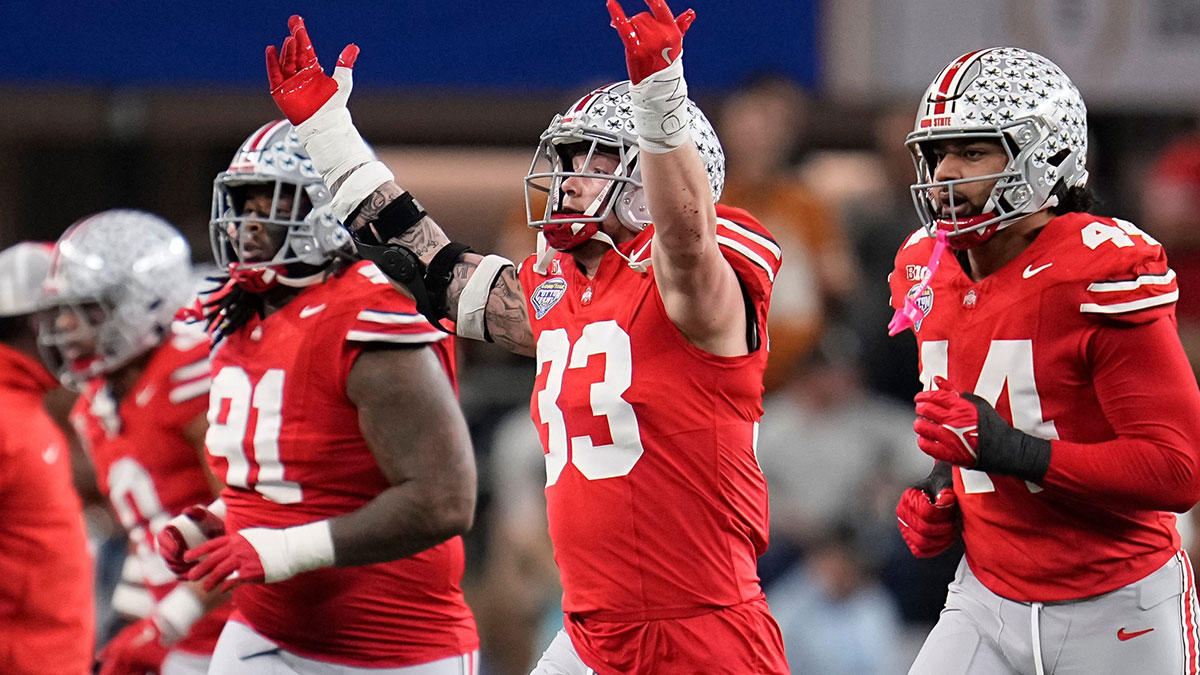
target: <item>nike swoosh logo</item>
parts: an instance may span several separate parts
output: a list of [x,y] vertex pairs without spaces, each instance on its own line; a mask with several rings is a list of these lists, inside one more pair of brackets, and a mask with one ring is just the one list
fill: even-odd
[[662,56],[664,60],[669,64],[671,63],[670,53],[671,47],[665,47],[662,51]]
[[1047,263],[1047,264],[1034,268],[1030,265],[1025,268],[1022,274],[1023,278],[1027,279],[1039,273],[1052,265],[1054,263]]
[[300,310],[299,317],[303,319],[314,315],[322,311],[326,308],[326,303],[314,306],[306,306]]
[[150,401],[156,388],[148,386],[138,392],[135,397],[135,403],[140,407],[145,407]]
[[1123,626],[1122,628],[1117,631],[1117,638],[1121,641],[1125,641],[1148,633],[1154,630],[1154,628],[1150,628],[1134,632],[1126,632]]

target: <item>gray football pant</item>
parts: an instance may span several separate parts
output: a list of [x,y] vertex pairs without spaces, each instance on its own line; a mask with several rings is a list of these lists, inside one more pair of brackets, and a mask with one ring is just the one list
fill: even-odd
[[1181,551],[1149,576],[1106,594],[1078,601],[1049,603],[1023,603],[1002,598],[984,587],[971,571],[964,558],[949,589],[945,608],[909,671],[909,675],[1189,675],[1200,673],[1197,651],[1197,599],[1191,564]]

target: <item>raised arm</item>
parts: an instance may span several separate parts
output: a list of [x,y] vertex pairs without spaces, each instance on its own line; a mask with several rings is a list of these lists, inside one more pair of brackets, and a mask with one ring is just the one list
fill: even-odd
[[343,49],[332,77],[322,71],[302,19],[295,15],[289,19],[290,34],[279,51],[269,45],[265,56],[273,100],[297,129],[297,133],[334,195],[332,207],[335,216],[348,227],[361,255],[376,264],[397,289],[414,296],[420,309],[435,325],[443,326],[442,319],[453,319],[459,336],[494,341],[514,353],[533,355],[534,343],[524,296],[513,264],[499,256],[480,256],[451,241],[417,201],[395,182],[392,174],[370,151],[354,126],[346,105],[352,86],[352,69],[360,50],[353,44]]
[[630,77],[635,130],[638,135],[643,186],[655,229],[652,257],[658,288],[669,317],[694,344],[713,353],[732,356],[747,353],[745,306],[738,279],[718,248],[713,194],[703,160],[691,138],[692,111],[689,106],[682,64],[682,38],[695,16],[691,9],[676,18],[663,0],[646,0],[651,10],[627,18],[617,0],[607,0],[612,23],[624,43]]

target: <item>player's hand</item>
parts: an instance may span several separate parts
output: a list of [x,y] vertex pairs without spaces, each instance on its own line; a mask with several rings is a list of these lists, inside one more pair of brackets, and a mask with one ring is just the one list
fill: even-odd
[[902,493],[896,509],[899,530],[910,551],[918,558],[934,557],[952,546],[956,536],[958,511],[950,464],[938,462],[930,475]]
[[170,520],[157,537],[159,552],[167,566],[178,578],[184,578],[188,571],[197,564],[184,559],[185,552],[225,533],[224,521],[201,504],[186,507],[183,512]]
[[98,656],[100,664],[99,675],[143,675],[148,672],[158,673],[170,649],[163,644],[161,631],[150,617],[146,617],[124,628],[108,643]]
[[934,377],[935,390],[919,392],[915,397],[917,418],[914,424],[919,448],[930,456],[957,466],[1039,482],[1044,478],[1050,464],[1052,446],[1050,441],[1030,435],[1012,427],[986,400],[972,393],[959,393],[943,377]]
[[273,45],[266,47],[266,65],[271,94],[278,107],[293,125],[298,125],[308,120],[320,109],[328,104],[330,108],[345,106],[352,87],[352,69],[360,50],[355,44],[347,45],[340,54],[332,77],[326,75],[319,62],[301,16],[292,15],[288,22],[290,33],[279,50]]
[[914,429],[918,435],[917,442],[921,450],[936,459],[958,466],[969,468],[974,467],[978,459],[979,411],[976,404],[951,387],[944,378],[935,377],[935,389],[918,393],[915,398],[917,418],[914,423]]
[[195,565],[187,574],[187,579],[201,583],[204,590],[208,592],[219,586],[220,592],[226,592],[243,583],[264,583],[266,575],[260,554],[255,548],[242,534],[235,532],[209,541],[185,553],[184,559]]
[[637,84],[650,75],[665,68],[678,59],[682,52],[682,39],[695,18],[695,11],[688,9],[678,17],[674,16],[664,0],[645,0],[651,12],[642,12],[630,18],[626,17],[619,0],[607,0],[607,7],[612,19],[612,27],[616,29],[624,45],[628,71],[632,82]]

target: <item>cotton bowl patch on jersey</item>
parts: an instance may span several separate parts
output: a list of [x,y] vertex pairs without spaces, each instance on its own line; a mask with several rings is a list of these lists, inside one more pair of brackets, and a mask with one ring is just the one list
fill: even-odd
[[556,277],[547,280],[539,285],[531,295],[531,299],[537,320],[543,318],[546,314],[563,296],[567,289],[567,283],[564,278]]
[[914,297],[916,293],[921,287],[921,283],[917,283],[912,286],[906,295],[907,298],[913,299],[917,307],[921,310],[922,318],[916,321],[913,326],[913,331],[919,331],[925,317],[927,317],[932,308],[933,300],[933,290],[931,287],[927,288],[918,296]]

